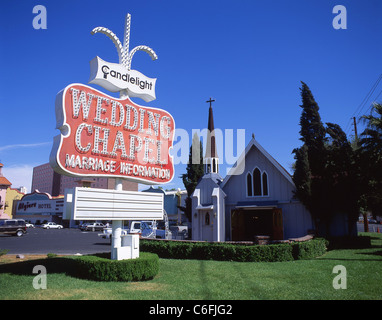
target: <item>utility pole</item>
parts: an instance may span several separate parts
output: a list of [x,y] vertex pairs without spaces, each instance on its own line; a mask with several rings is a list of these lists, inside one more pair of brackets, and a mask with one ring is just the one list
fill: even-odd
[[353,117],[354,128],[355,136],[356,141],[358,141],[357,127],[356,118],[357,117]]

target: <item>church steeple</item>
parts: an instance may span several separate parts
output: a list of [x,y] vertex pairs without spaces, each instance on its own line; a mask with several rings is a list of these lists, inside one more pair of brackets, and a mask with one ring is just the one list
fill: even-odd
[[218,173],[219,171],[218,167],[219,161],[216,149],[216,145],[214,127],[212,104],[215,100],[212,100],[212,98],[209,98],[211,99],[205,102],[210,103],[209,111],[208,124],[207,138],[206,149],[206,154],[204,159],[205,167],[205,173]]

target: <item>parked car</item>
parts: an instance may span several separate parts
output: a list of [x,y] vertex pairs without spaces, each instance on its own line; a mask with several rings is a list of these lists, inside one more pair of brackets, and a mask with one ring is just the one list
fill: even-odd
[[35,226],[31,223],[26,223],[26,227],[29,228],[35,228]]
[[42,225],[42,228],[47,229],[61,229],[64,227],[61,225],[57,224],[54,222],[49,222],[47,223]]
[[96,223],[89,223],[84,225],[81,229],[83,231],[102,231],[105,227],[106,226],[102,223],[94,222]]
[[370,218],[368,220],[369,223],[374,224],[378,224],[377,220]]
[[79,225],[79,228],[82,232],[86,227],[86,226],[90,224],[91,223],[83,223]]
[[20,219],[10,219],[6,220],[0,220],[0,234],[5,234],[14,235],[19,237],[27,233],[27,229],[25,221]]

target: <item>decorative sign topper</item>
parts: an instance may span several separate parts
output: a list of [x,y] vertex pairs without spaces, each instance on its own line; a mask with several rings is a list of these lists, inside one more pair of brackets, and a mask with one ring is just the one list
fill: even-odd
[[131,97],[139,97],[148,102],[155,99],[155,85],[156,79],[149,78],[137,71],[131,69],[131,65],[132,59],[135,53],[140,50],[146,52],[151,56],[152,60],[156,60],[158,55],[148,46],[141,45],[134,48],[129,52],[131,14],[126,15],[124,42],[123,46],[118,38],[113,32],[106,28],[102,27],[98,27],[92,30],[92,34],[98,33],[102,33],[109,37],[116,46],[119,57],[119,64],[109,63],[97,57],[90,62],[91,72],[89,83],[97,84],[112,92],[118,92],[123,90],[127,90],[127,94]]
[[121,178],[149,184],[162,184],[171,181],[174,175],[174,169],[173,160],[168,150],[172,148],[175,129],[174,119],[166,110],[141,106],[131,101],[128,96],[139,97],[147,101],[155,99],[155,79],[148,78],[136,70],[130,70],[131,60],[136,51],[143,50],[151,55],[154,61],[157,57],[155,52],[147,46],[137,46],[129,53],[130,15],[128,14],[126,20],[124,47],[110,30],[100,27],[94,29],[92,33],[100,32],[110,36],[117,48],[120,60],[119,64],[105,62],[98,57],[94,58],[91,63],[92,68],[91,83],[96,83],[113,92],[120,91],[121,98],[114,98],[86,85],[80,84],[71,84],[57,94],[55,107],[56,111],[56,126],[62,133],[55,137],[50,157],[50,162],[55,171],[65,175],[84,177],[92,177],[97,176]]

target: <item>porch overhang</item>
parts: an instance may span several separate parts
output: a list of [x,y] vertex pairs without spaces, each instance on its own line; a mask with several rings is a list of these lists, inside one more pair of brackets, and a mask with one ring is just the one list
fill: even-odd
[[211,210],[215,207],[212,205],[199,205],[194,209],[199,210]]
[[236,204],[235,209],[248,210],[257,210],[270,209],[277,208],[278,206],[278,201],[240,201]]

